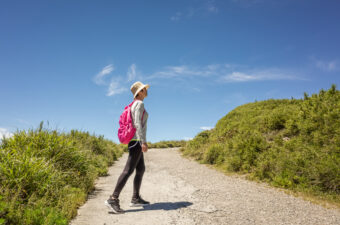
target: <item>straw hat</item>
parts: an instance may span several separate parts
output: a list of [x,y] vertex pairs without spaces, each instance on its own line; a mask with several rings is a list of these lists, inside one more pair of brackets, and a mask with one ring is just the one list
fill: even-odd
[[144,88],[148,89],[150,87],[149,84],[144,84],[141,82],[138,81],[133,84],[132,85],[130,89],[135,98],[140,91]]

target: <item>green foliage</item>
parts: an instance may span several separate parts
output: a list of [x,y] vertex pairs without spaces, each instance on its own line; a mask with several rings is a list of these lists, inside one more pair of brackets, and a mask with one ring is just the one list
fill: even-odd
[[148,143],[148,147],[151,148],[168,148],[179,147],[183,147],[185,145],[186,141],[182,140],[178,141],[162,141],[155,143]]
[[188,141],[184,147],[184,149],[182,147],[181,150],[182,151],[185,149],[184,153],[185,155],[189,155],[194,157],[198,160],[202,160],[204,156],[204,150],[208,141],[210,136],[211,130],[207,130],[199,133],[192,141]]
[[107,167],[113,163],[117,158],[121,156],[124,150],[122,147],[100,136],[91,135],[87,132],[82,132],[74,130],[67,134],[58,132],[55,130],[50,131],[43,128],[42,122],[37,130],[19,131],[12,137],[8,139],[4,139],[0,145],[0,224],[68,224],[69,220],[76,215],[77,209],[85,200],[87,195],[93,188],[95,179],[100,175],[107,175]]
[[184,155],[188,155],[204,163],[213,164],[234,172],[248,173],[250,177],[266,181],[276,186],[292,189],[324,196],[328,196],[329,200],[340,201],[340,93],[334,85],[327,91],[322,90],[317,94],[308,95],[304,92],[304,99],[290,99],[258,101],[237,107],[219,120],[214,129],[200,133],[182,149]]
[[208,163],[210,164],[214,164],[221,163],[224,161],[224,156],[223,145],[219,144],[212,144],[204,154],[203,160]]

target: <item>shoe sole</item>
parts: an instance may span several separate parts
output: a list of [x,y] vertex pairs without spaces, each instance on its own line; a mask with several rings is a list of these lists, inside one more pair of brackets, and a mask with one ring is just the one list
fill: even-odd
[[115,210],[114,211],[114,207],[113,209],[112,207],[107,201],[107,200],[104,202],[107,207],[108,207],[110,213],[111,212],[117,214],[122,214],[125,212],[119,212]]
[[150,203],[148,204],[140,204],[130,203],[130,207],[139,207],[143,206],[150,205]]

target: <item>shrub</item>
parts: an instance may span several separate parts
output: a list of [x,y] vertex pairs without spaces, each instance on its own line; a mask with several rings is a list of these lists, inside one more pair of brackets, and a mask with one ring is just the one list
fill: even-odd
[[96,177],[107,173],[107,167],[123,153],[123,148],[100,136],[91,135],[87,132],[82,132],[73,130],[69,133],[60,133],[55,130],[50,131],[43,128],[42,122],[37,130],[18,131],[10,139],[4,139],[0,145],[0,224],[67,224],[72,217],[76,215],[77,207],[85,201],[87,195],[93,188]]
[[223,162],[223,146],[219,144],[212,144],[204,154],[204,162],[211,164],[214,164]]
[[175,140],[171,141],[162,141],[155,143],[148,143],[148,147],[151,148],[168,148],[179,147],[183,147],[185,145],[186,141],[182,140],[177,141]]
[[266,181],[274,185],[324,196],[333,201],[340,201],[340,93],[334,85],[327,91],[322,90],[317,94],[309,96],[305,93],[304,99],[289,99],[259,101],[239,106],[218,121],[214,129],[200,133],[183,147],[182,151],[184,155],[193,156],[196,160],[222,167],[230,171],[248,173],[250,177]]

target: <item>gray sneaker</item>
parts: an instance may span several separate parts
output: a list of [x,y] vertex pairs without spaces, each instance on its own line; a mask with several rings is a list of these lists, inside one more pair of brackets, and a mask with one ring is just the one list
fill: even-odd
[[105,205],[109,208],[110,212],[116,213],[117,214],[121,214],[125,212],[125,211],[121,209],[119,203],[119,199],[109,198],[109,199],[105,201]]
[[144,206],[150,204],[150,202],[146,201],[139,196],[138,198],[132,198],[132,200],[130,204],[131,207],[135,207]]

